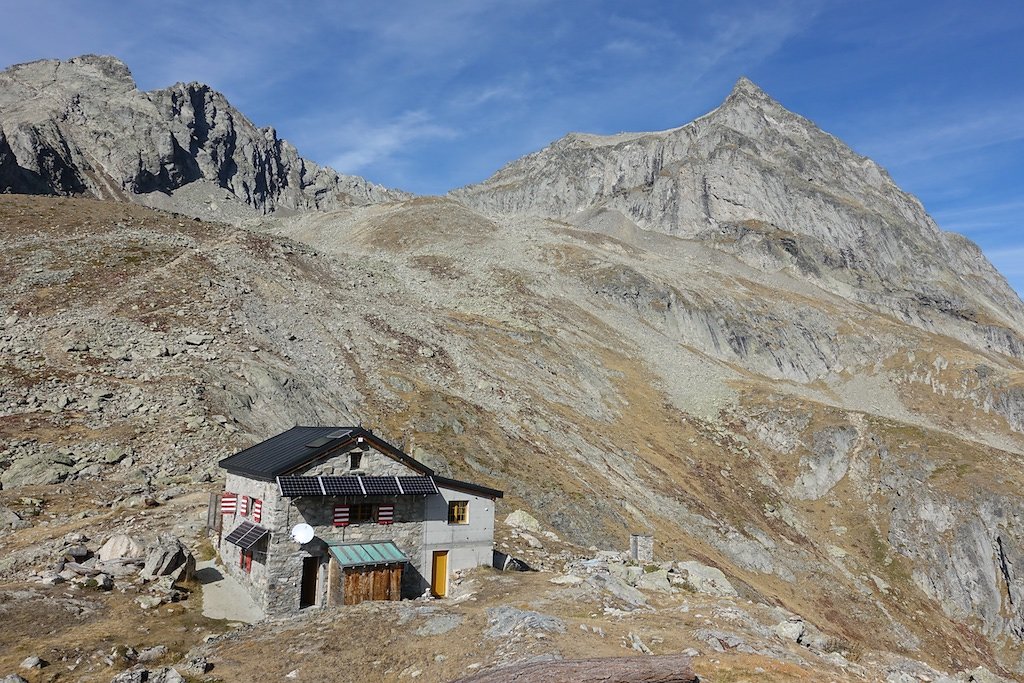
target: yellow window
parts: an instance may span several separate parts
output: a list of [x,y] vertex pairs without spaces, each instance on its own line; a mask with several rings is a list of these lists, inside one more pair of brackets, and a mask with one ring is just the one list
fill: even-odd
[[450,501],[448,508],[448,524],[468,524],[468,501]]

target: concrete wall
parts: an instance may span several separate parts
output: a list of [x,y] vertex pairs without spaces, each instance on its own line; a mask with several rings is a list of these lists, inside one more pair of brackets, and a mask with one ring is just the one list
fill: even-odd
[[[489,498],[439,486],[441,494],[428,496],[310,497],[293,500],[279,496],[276,482],[262,482],[228,474],[224,490],[264,500],[261,525],[270,530],[270,538],[254,556],[251,573],[247,574],[239,568],[240,550],[232,544],[222,542],[220,552],[227,571],[238,579],[267,614],[285,614],[299,609],[303,558],[318,557],[320,561],[318,605],[327,605],[329,555],[328,544],[391,540],[411,559],[403,573],[402,588],[403,598],[417,597],[430,587],[433,551],[448,550],[448,572],[492,564],[494,501]],[[335,528],[333,524],[334,505],[364,503],[395,505],[394,524],[384,525],[370,522]],[[362,454],[359,472],[371,476],[404,476],[419,474],[386,455],[370,449]],[[306,476],[351,475],[349,453],[345,452],[321,462],[298,474]],[[468,501],[468,524],[448,525],[448,501]],[[290,530],[302,521],[314,527],[315,540],[301,546],[290,540]],[[244,520],[252,521],[251,509],[246,518],[238,515],[224,517],[224,537]]]
[[[479,566],[490,566],[492,561],[495,501],[484,496],[438,486],[441,495],[428,497],[426,503],[426,518],[420,566],[429,582],[433,552],[437,550],[448,550],[448,573]],[[448,524],[448,504],[452,501],[468,501],[468,524]]]

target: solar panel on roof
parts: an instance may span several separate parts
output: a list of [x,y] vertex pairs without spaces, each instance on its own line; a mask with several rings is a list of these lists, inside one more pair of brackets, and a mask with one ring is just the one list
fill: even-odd
[[327,435],[327,438],[332,439],[337,439],[342,438],[346,436],[352,432],[348,429],[344,429],[342,430],[337,430]]
[[308,448],[319,448],[331,442],[333,439],[327,436],[323,437],[320,437],[304,445]]
[[321,478],[324,490],[328,496],[363,495],[363,491],[359,484],[358,478],[353,476],[330,476]]
[[362,477],[362,482],[367,495],[395,495],[399,494],[399,489],[394,477]]
[[281,495],[285,497],[320,496],[324,495],[318,477],[288,476],[280,476],[278,480]]
[[422,476],[400,476],[398,480],[404,493],[410,495],[429,495],[438,493],[436,486],[430,477]]
[[270,533],[268,529],[248,521],[243,521],[240,525],[225,537],[225,541],[233,544],[244,550],[248,550]]

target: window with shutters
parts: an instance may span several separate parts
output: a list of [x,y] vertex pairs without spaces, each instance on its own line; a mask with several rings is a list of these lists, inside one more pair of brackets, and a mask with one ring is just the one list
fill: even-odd
[[242,550],[240,557],[240,568],[246,573],[251,573],[253,554],[252,550]]
[[448,524],[468,524],[468,501],[450,501],[448,507]]

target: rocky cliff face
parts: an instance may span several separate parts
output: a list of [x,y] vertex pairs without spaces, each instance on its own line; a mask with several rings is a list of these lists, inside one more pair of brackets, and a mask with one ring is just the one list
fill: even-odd
[[150,92],[139,92],[126,65],[111,57],[86,56],[66,61],[42,61],[14,66],[0,74],[0,192],[87,195],[102,199],[139,200],[152,193],[171,193],[193,183],[226,189],[234,199],[262,214],[282,209],[309,210],[385,201],[406,196],[352,176],[344,176],[302,158],[291,144],[278,138],[273,128],[257,128],[213,89],[200,83],[179,84]]
[[961,236],[941,232],[916,199],[900,190],[883,169],[805,119],[786,110],[747,79],[740,79],[721,107],[681,128],[655,133],[627,133],[606,137],[574,133],[535,153],[509,164],[484,183],[454,191],[451,196],[477,209],[497,215],[533,215],[560,219],[591,228],[607,213],[619,214],[644,229],[706,242],[736,255],[757,268],[795,272],[824,289],[871,305],[921,327],[949,332],[971,343],[1024,359],[1024,304],[975,246]]

